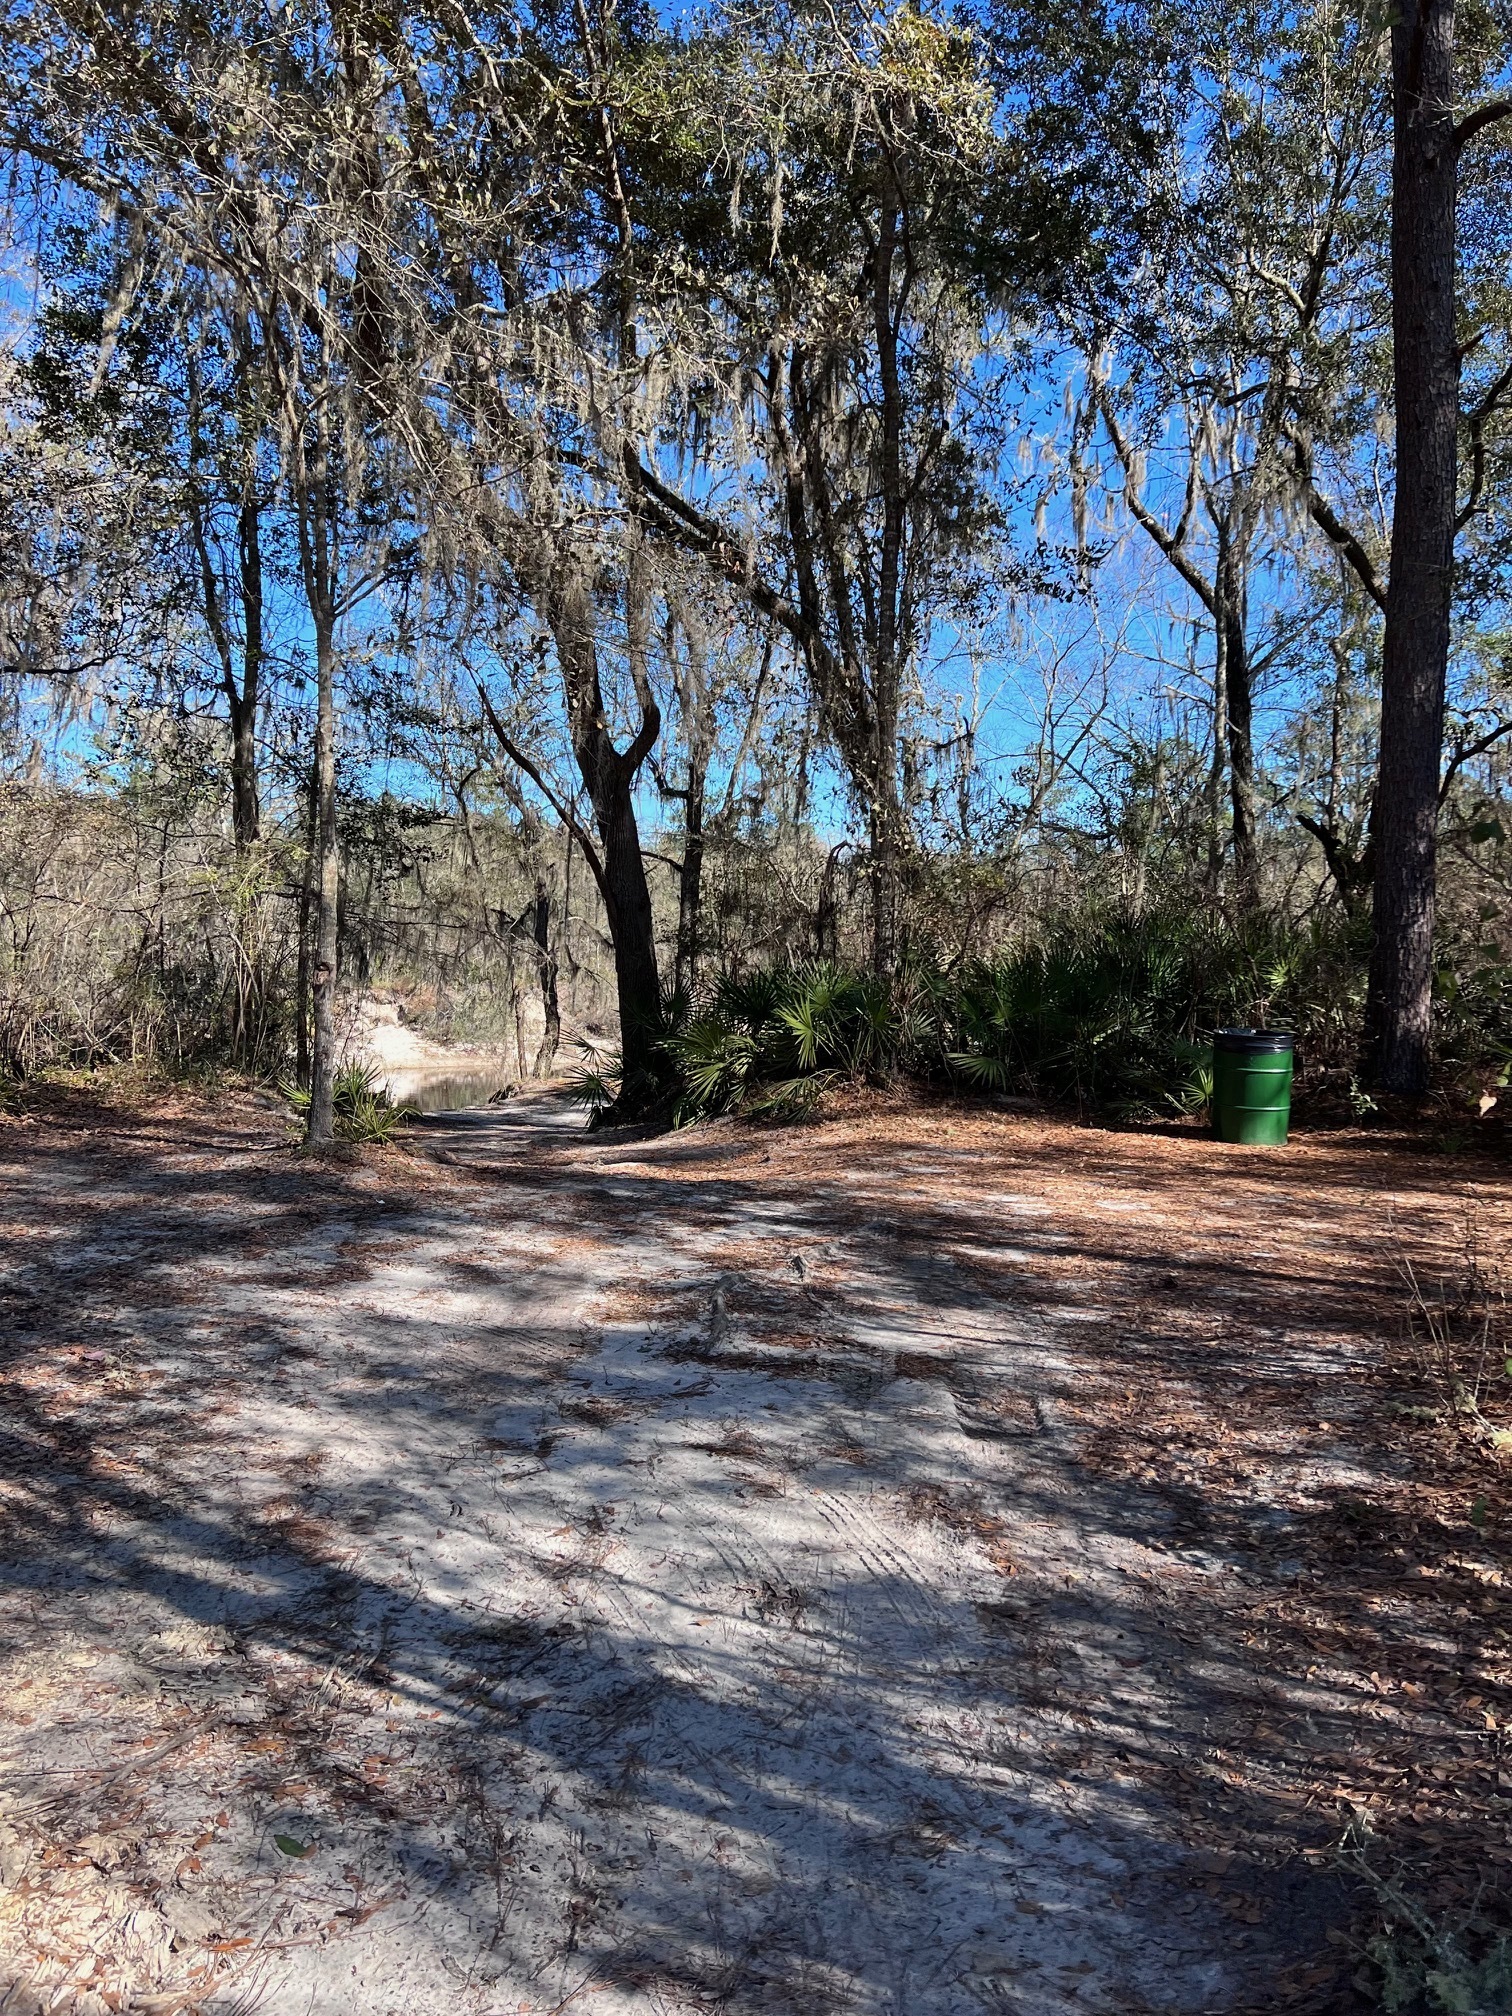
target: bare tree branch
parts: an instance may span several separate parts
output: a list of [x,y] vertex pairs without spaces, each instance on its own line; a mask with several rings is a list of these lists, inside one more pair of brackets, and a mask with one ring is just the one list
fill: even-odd
[[1384,611],[1386,604],[1386,590],[1367,551],[1357,536],[1345,525],[1329,502],[1318,489],[1312,472],[1310,455],[1305,444],[1295,432],[1288,428],[1286,433],[1293,452],[1295,468],[1309,515],[1332,545],[1346,558],[1371,599]]
[[1438,803],[1443,807],[1455,778],[1467,763],[1486,753],[1502,739],[1512,733],[1512,717],[1507,717],[1483,735],[1470,742],[1457,743],[1444,770],[1439,792]]
[[539,789],[556,815],[580,845],[602,895],[608,896],[604,867],[592,836],[566,803],[553,790],[538,767],[509,736],[481,682],[474,681],[485,716],[494,734],[505,754]]
[[1512,99],[1489,100],[1470,113],[1454,127],[1451,136],[1451,143],[1456,152],[1460,151],[1473,136],[1488,126],[1512,115]]
[[1512,387],[1512,362],[1494,380],[1472,412],[1463,417],[1470,435],[1471,477],[1469,496],[1455,518],[1456,533],[1468,523],[1478,509],[1484,491],[1486,468],[1484,429],[1486,421],[1503,408],[1503,403]]

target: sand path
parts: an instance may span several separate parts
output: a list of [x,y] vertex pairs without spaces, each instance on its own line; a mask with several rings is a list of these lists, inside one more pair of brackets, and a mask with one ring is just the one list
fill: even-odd
[[[427,1122],[416,1154],[321,1173],[290,1160],[256,1110],[92,1129],[56,1120],[6,1135],[8,1290],[18,1357],[9,1455],[7,1828],[0,1838],[0,2010],[267,2010],[276,2016],[765,2011],[936,2016],[1233,2010],[1331,1980],[1322,1935],[1339,1893],[1297,1850],[1330,1839],[1336,1820],[1227,1799],[1225,1743],[1290,1719],[1302,1750],[1347,1749],[1358,1702],[1338,1674],[1276,1674],[1194,1619],[1256,1614],[1303,1575],[1287,1525],[1363,1473],[1347,1420],[1359,1338],[1317,1306],[1247,1347],[1245,1379],[1326,1382],[1341,1432],[1240,1484],[1254,1530],[1195,1534],[1179,1499],[1089,1460],[1087,1340],[1126,1318],[1070,1266],[1089,1244],[1018,1160],[910,1121],[873,1153],[827,1129],[770,1137],[725,1127],[654,1141],[583,1137],[560,1102],[529,1096],[501,1112]],[[1163,1217],[1134,1166],[1093,1200],[1121,1253]],[[1272,1253],[1300,1206],[1257,1188]],[[1362,1242],[1373,1199],[1359,1182],[1333,1206]],[[1207,1821],[1188,1826],[1181,1778],[1208,1775]],[[1260,1270],[1253,1213],[1231,1242]]]

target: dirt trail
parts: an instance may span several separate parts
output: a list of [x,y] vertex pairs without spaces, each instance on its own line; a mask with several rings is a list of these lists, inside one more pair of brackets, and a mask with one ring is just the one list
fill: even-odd
[[[533,1100],[425,1125],[413,1152],[321,1172],[288,1157],[275,1119],[251,1103],[113,1117],[62,1104],[0,1134],[9,1351],[0,1933],[0,2009],[309,2012],[867,2012],[904,2016],[1342,2006],[1328,1924],[1344,1900],[1317,1862],[1375,1755],[1465,1734],[1499,1677],[1467,1675],[1453,1625],[1462,1592],[1362,1588],[1332,1572],[1341,1504],[1395,1485],[1365,1419],[1390,1271],[1384,1212],[1427,1265],[1441,1259],[1462,1177],[1359,1142],[1312,1141],[1283,1157],[994,1116],[886,1112],[778,1134],[719,1127],[652,1141],[581,1137],[560,1105]],[[1484,1532],[1469,1530],[1457,1564],[1499,1573]]]

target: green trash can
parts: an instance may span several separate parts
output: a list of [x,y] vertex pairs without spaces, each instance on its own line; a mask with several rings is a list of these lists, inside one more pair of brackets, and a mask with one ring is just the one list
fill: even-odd
[[1293,1037],[1289,1032],[1236,1028],[1215,1031],[1212,1106],[1214,1129],[1219,1140],[1250,1145],[1283,1145],[1287,1139],[1293,1074]]

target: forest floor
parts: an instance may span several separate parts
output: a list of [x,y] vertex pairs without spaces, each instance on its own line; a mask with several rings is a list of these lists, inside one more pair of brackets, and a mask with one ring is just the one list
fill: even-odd
[[1512,1225],[1510,1171],[1366,1133],[1305,1134],[1278,1151],[1230,1149],[1179,1129],[1105,1133],[1043,1116],[875,1098],[783,1131],[722,1124],[650,1140],[585,1134],[551,1096],[422,1123],[406,1148],[307,1162],[272,1100],[41,1087],[0,1118],[4,1363],[0,1601],[0,2010],[292,2016],[677,2016],[696,2011],[946,2016],[1352,2008],[1362,1894],[1339,1876],[1334,1848],[1353,1813],[1446,1909],[1512,1868],[1506,1476],[1442,1418],[1403,1344],[1403,1255],[1430,1281],[1455,1278],[1467,1223]]

